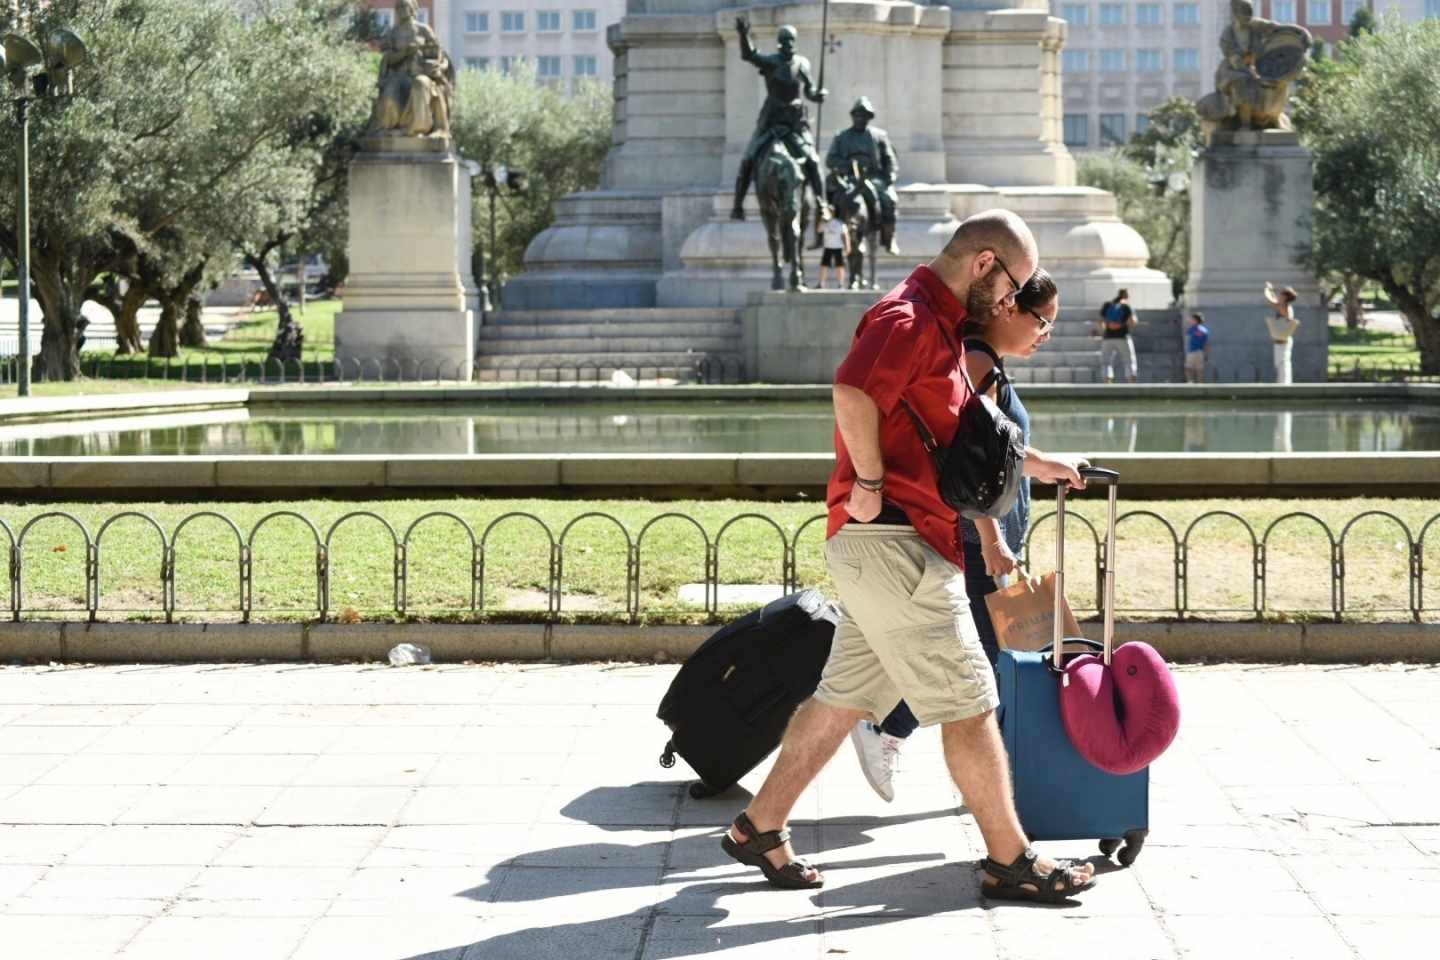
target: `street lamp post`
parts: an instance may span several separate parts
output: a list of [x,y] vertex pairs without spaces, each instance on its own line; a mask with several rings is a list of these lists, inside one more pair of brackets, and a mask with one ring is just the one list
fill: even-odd
[[29,161],[28,127],[30,98],[22,96],[16,99],[16,115],[20,130],[18,206],[18,315],[19,363],[17,396],[28,397],[31,391],[31,358],[29,334],[30,278],[29,262],[30,238],[29,200],[28,191]]
[[487,311],[499,302],[499,291],[495,276],[496,236],[496,203],[501,190],[506,188],[513,194],[523,194],[526,188],[527,172],[518,168],[511,168],[501,164],[486,170],[482,181],[488,193],[489,213],[489,242],[484,254],[485,287],[489,295],[485,307]]
[[[17,229],[18,251],[18,328],[19,350],[18,396],[30,396],[31,362],[29,331],[30,272],[29,163],[29,112],[32,102],[39,97],[68,97],[73,91],[71,71],[86,59],[88,52],[79,37],[67,29],[57,28],[48,33],[44,40],[44,49],[16,32],[5,34],[0,60],[0,72],[6,73],[16,95],[14,101],[19,132]],[[34,67],[44,67],[42,71],[31,73]]]

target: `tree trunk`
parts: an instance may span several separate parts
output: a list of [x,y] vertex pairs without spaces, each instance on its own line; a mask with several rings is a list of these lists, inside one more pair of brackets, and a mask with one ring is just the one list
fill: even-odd
[[278,313],[277,331],[269,352],[269,359],[283,361],[300,360],[304,339],[303,326],[294,316],[268,267],[267,258],[270,247],[257,256],[246,252],[245,260],[256,272]]
[[121,308],[115,319],[117,332],[117,354],[123,355],[142,352],[145,348],[142,339],[138,322],[138,312],[149,297],[149,292],[141,283],[132,279],[127,288],[121,303]]
[[[59,265],[42,254],[32,258],[31,268],[35,295],[44,314],[40,356],[35,368],[37,379],[53,381],[70,381],[80,377],[79,352],[84,326],[82,310],[85,292],[93,278],[93,272],[80,283],[68,282],[73,279]],[[82,268],[77,273],[89,272]]]
[[1348,330],[1357,331],[1365,326],[1365,318],[1360,299],[1362,286],[1362,278],[1352,275],[1346,275],[1344,279],[1344,309],[1345,323]]
[[175,299],[168,295],[161,295],[161,312],[159,321],[151,336],[148,346],[148,355],[153,358],[170,358],[178,355],[178,318],[180,310]]
[[179,332],[179,341],[181,345],[193,348],[202,348],[208,345],[203,322],[203,306],[199,296],[192,294],[185,302],[185,321]]
[[1440,374],[1440,319],[1434,316],[1430,305],[1422,295],[1416,296],[1410,288],[1388,279],[1382,279],[1382,285],[1392,301],[1404,316],[1415,336],[1420,355],[1421,373],[1428,375]]

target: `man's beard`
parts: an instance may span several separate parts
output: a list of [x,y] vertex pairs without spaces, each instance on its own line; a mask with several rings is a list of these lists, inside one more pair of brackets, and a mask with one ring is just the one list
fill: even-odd
[[1000,296],[995,293],[996,282],[1001,271],[998,265],[978,281],[972,284],[968,292],[965,306],[968,317],[974,320],[987,321],[998,313]]

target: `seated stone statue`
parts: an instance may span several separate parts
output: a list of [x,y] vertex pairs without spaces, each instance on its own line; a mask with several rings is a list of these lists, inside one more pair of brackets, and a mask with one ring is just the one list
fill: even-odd
[[383,37],[380,46],[381,59],[377,98],[371,114],[370,133],[393,133],[416,137],[446,137],[450,131],[450,113],[454,82],[454,64],[440,48],[433,30],[418,20],[415,0],[398,0],[395,9],[395,22]]
[[1231,0],[1232,20],[1220,37],[1222,58],[1215,75],[1216,91],[1199,100],[1196,107],[1208,128],[1261,130],[1266,129],[1291,129],[1285,112],[1291,84],[1308,62],[1311,40],[1309,31],[1292,24],[1282,24],[1254,16],[1251,0]]

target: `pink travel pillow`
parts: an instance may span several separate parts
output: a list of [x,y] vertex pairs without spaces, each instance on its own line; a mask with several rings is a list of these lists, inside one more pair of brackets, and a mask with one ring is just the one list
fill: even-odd
[[1098,655],[1084,654],[1068,661],[1060,693],[1061,714],[1069,739],[1081,756],[1100,769],[1119,775],[1134,773],[1148,766],[1167,749],[1179,731],[1180,711],[1178,694],[1172,675],[1160,654],[1150,644],[1132,641],[1115,649],[1108,669]]

